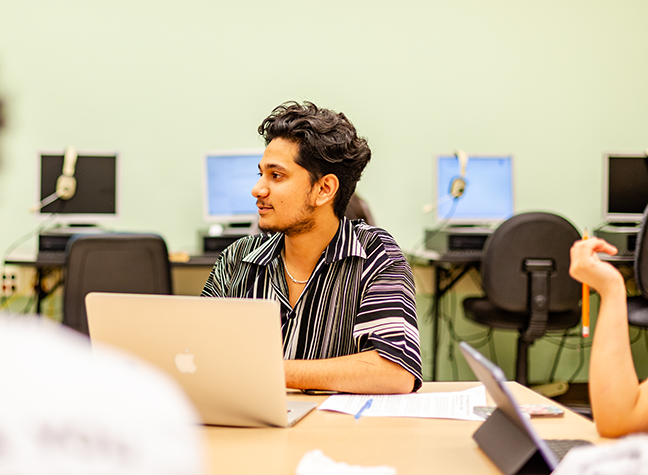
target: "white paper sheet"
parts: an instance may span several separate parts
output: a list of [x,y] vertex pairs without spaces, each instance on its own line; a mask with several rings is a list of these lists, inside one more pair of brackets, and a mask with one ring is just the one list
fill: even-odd
[[486,406],[486,397],[484,385],[458,392],[417,393],[402,395],[334,395],[329,397],[317,409],[339,412],[356,415],[369,399],[373,400],[371,406],[362,412],[362,417],[406,417],[456,419],[478,421],[484,420],[473,413],[473,406]]
[[374,466],[370,467],[351,465],[344,462],[335,462],[318,449],[306,453],[300,461],[296,469],[296,475],[396,475],[397,472],[395,468],[388,466]]

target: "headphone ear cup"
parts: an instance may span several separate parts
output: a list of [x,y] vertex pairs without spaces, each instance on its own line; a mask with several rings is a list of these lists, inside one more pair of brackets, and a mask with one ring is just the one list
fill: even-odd
[[74,176],[60,175],[57,181],[56,188],[56,193],[61,199],[65,200],[69,200],[74,196],[76,189],[76,180]]
[[459,198],[463,193],[465,189],[466,184],[464,180],[461,178],[455,178],[451,184],[450,189],[450,194],[455,198]]

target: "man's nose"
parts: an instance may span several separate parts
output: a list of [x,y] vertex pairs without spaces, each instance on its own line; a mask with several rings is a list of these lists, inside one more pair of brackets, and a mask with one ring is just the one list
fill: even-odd
[[267,186],[265,186],[265,183],[263,177],[261,177],[254,186],[251,191],[252,195],[256,198],[266,196],[267,194]]

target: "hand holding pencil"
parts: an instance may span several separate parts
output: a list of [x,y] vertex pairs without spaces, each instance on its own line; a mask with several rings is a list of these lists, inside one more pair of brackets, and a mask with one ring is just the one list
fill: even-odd
[[582,288],[582,333],[584,337],[588,337],[590,333],[590,318],[589,298],[590,288],[594,289],[602,296],[615,292],[622,288],[625,293],[624,280],[618,270],[608,262],[603,262],[597,254],[602,253],[613,255],[617,254],[617,249],[605,241],[595,237],[588,239],[587,230],[584,230],[583,239],[575,242],[570,251],[571,261],[569,272],[573,278],[583,283]]

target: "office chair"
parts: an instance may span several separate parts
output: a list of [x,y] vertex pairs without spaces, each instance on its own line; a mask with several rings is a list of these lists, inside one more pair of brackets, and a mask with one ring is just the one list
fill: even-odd
[[166,244],[160,236],[152,234],[108,233],[104,234],[76,235],[69,241],[66,250],[66,259],[63,304],[63,324],[88,336],[88,326],[84,300],[87,293],[95,291],[125,293],[172,294],[172,286],[170,266]]
[[634,260],[634,269],[636,285],[641,295],[627,298],[628,314],[628,321],[629,325],[636,326],[643,328],[648,328],[648,205],[644,211],[639,231],[637,237]]
[[525,386],[528,381],[528,351],[535,340],[543,336],[547,331],[564,330],[578,325],[580,317],[581,286],[569,276],[570,250],[573,243],[580,238],[578,231],[566,219],[553,214],[541,212],[532,212],[516,215],[501,224],[486,241],[482,261],[482,282],[486,297],[467,298],[462,302],[466,317],[476,322],[493,328],[518,330],[515,380]]

